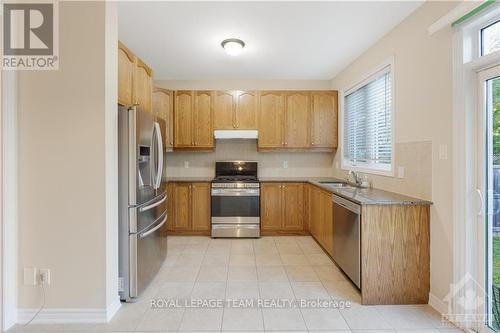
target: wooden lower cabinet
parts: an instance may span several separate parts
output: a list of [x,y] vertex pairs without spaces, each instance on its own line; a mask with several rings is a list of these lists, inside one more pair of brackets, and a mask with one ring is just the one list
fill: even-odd
[[285,230],[296,230],[300,231],[304,230],[305,208],[305,198],[304,191],[305,185],[301,183],[284,183],[282,190],[282,197],[283,215],[282,228]]
[[174,217],[170,224],[171,230],[190,230],[191,226],[191,184],[185,183],[174,184],[173,191],[173,197],[169,199],[173,200],[173,211],[169,214]]
[[210,183],[193,183],[191,190],[191,201],[192,223],[192,231],[210,231],[211,226],[210,222],[211,216],[211,194]]
[[361,222],[361,264],[362,268],[361,283],[362,304],[427,304],[429,299],[430,281],[430,205],[366,205],[362,207]]
[[[395,304],[427,304],[430,290],[430,242],[429,223],[430,216],[429,205],[361,205],[361,303],[368,305]],[[329,255],[333,257],[333,234],[334,228],[332,194],[314,185],[308,185],[308,228],[310,233]]]
[[210,218],[211,214],[210,205],[210,183],[183,183],[169,183],[167,189],[168,199],[169,219],[167,229],[169,232],[177,234],[210,234]]
[[301,234],[307,231],[304,229],[305,211],[305,185],[302,183],[261,183],[261,229],[263,234],[281,233],[297,233]]
[[333,255],[333,213],[332,194],[317,187],[310,184],[308,193],[309,199],[309,215],[308,219],[309,231],[311,234],[329,255]]

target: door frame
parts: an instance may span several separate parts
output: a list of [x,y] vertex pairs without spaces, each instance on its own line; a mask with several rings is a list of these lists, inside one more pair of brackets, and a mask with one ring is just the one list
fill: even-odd
[[[492,259],[491,224],[493,210],[493,176],[489,167],[490,163],[488,157],[492,155],[491,139],[492,121],[485,102],[487,92],[485,83],[489,80],[500,77],[500,64],[495,66],[486,68],[477,72],[477,120],[476,127],[477,131],[476,136],[476,185],[478,195],[477,228],[477,255],[476,259],[477,267],[475,276],[478,283],[477,295],[486,292],[485,298],[486,302],[481,305],[478,309],[478,315],[487,314],[487,327],[492,320],[489,316],[492,303],[491,295],[493,291],[490,282],[492,278],[492,273],[489,260]],[[478,332],[489,331],[489,327],[485,330],[478,321],[476,328]]]
[[4,71],[0,74],[1,88],[1,98],[0,102],[1,114],[0,160],[1,178],[0,182],[1,230],[0,244],[1,260],[0,268],[1,274],[1,293],[2,297],[1,308],[1,329],[5,331],[17,323],[17,305],[18,289],[17,276],[18,266],[17,235],[18,212],[17,195],[17,168],[18,166],[17,157],[17,87],[18,73],[14,71]]
[[476,153],[477,141],[478,75],[480,71],[500,63],[500,50],[486,56],[481,56],[476,52],[479,41],[479,31],[488,19],[500,12],[500,4],[494,4],[472,19],[452,28],[453,101],[453,236],[453,274],[447,295],[442,301],[431,297],[432,305],[443,313],[451,317],[454,324],[465,329],[478,329],[473,325],[454,315],[458,313],[462,307],[461,303],[466,297],[464,288],[456,288],[465,280],[471,277],[475,280],[481,280],[477,276],[478,267],[477,263],[479,254],[477,250],[477,215],[479,198],[476,189],[477,172]]

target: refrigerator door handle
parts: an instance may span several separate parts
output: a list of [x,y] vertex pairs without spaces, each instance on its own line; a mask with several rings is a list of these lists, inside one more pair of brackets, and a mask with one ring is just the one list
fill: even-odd
[[158,230],[160,228],[167,222],[168,215],[165,211],[163,219],[161,222],[151,229],[145,232],[143,232],[139,234],[139,238],[144,238]]
[[146,206],[139,208],[139,212],[143,212],[149,210],[158,206],[165,202],[167,198],[166,195],[162,198],[162,199],[156,202]]
[[161,133],[160,126],[158,122],[154,122],[155,133],[156,132],[155,138],[157,142],[157,154],[158,160],[156,161],[157,163],[157,170],[155,186],[156,189],[160,188],[161,184],[161,180],[163,172],[163,146]]

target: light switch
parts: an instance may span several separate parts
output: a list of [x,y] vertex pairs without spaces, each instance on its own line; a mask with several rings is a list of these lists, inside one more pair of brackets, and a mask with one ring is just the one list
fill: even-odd
[[33,285],[31,286],[37,285],[37,268],[35,267],[25,267],[24,270],[24,285]]
[[399,166],[397,170],[397,177],[400,178],[404,178],[404,176],[405,168],[403,166]]
[[184,161],[184,168],[189,168],[189,161]]
[[447,160],[448,158],[448,146],[446,145],[439,145],[439,159],[442,160]]

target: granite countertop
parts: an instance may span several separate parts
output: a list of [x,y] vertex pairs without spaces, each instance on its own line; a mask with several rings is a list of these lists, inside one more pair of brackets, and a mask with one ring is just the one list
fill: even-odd
[[345,182],[345,180],[331,177],[289,177],[259,177],[260,182],[306,182],[321,188],[333,194],[337,195],[361,205],[432,205],[431,201],[415,198],[396,193],[373,188],[343,187],[334,187],[326,185],[322,182]]
[[[326,185],[322,182],[345,182],[345,180],[331,177],[259,177],[260,182],[294,182],[309,183],[346,199],[362,205],[432,205],[431,201],[415,198],[400,194],[383,190],[373,188],[341,187],[334,187]],[[163,179],[163,182],[211,182],[214,177],[193,177],[187,176],[185,177],[168,177]]]

